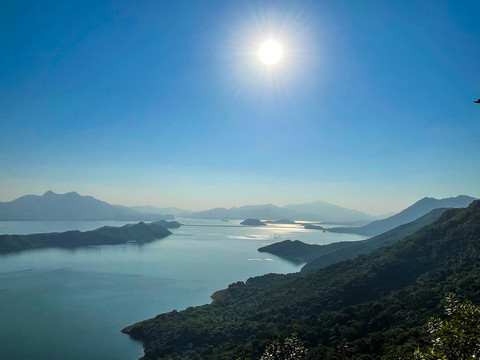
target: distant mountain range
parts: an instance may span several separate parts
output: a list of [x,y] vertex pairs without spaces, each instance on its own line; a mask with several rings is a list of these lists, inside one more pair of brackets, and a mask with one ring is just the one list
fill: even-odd
[[103,201],[101,201],[90,196],[82,196],[75,192],[71,192],[64,194],[57,194],[51,191],[47,191],[43,196],[29,195],[23,196],[10,202],[0,202],[0,220],[12,220],[25,221],[29,220],[74,221],[99,220],[109,220],[132,221],[137,220],[154,221],[164,219],[173,219],[173,216],[164,215],[142,212],[124,207],[115,206]]
[[476,199],[470,196],[460,195],[460,196],[441,199],[438,199],[426,197],[418,201],[409,207],[395,215],[389,217],[385,219],[374,221],[364,226],[358,227],[345,227],[327,229],[332,232],[343,233],[351,233],[368,236],[373,236],[378,235],[399,226],[410,222],[426,214],[435,209],[442,208],[461,208],[466,207]]
[[59,221],[108,220],[133,221],[157,221],[161,219],[173,220],[175,216],[204,219],[222,219],[241,220],[249,218],[254,218],[264,220],[277,220],[282,219],[311,221],[349,225],[368,224],[363,226],[333,228],[328,230],[335,232],[357,233],[362,235],[373,236],[382,233],[402,224],[410,222],[436,208],[456,208],[468,206],[475,199],[468,196],[459,196],[455,198],[442,199],[424,198],[396,215],[380,220],[368,214],[321,201],[317,201],[303,204],[292,204],[281,207],[272,204],[258,205],[249,205],[240,207],[220,208],[194,212],[173,207],[161,208],[150,206],[139,206],[129,207],[117,205],[113,205],[90,196],[82,196],[75,192],[71,192],[64,194],[57,194],[48,190],[43,196],[31,195],[26,195],[9,202],[0,202],[0,221],[7,220],[55,220]]
[[216,208],[208,210],[188,213],[188,217],[192,218],[213,219],[239,219],[254,218],[264,220],[277,220],[282,219],[314,221],[345,223],[356,222],[360,221],[364,223],[369,222],[377,218],[359,211],[349,209],[321,201],[301,204],[293,204],[280,207],[272,204],[256,205],[249,205],[240,207],[224,208]]
[[360,222],[364,224],[376,219],[365,213],[320,201],[303,204],[294,204],[281,207],[272,204],[258,205],[249,205],[240,207],[224,208],[217,208],[196,212],[173,207],[159,208],[151,206],[136,206],[130,207],[118,205],[113,205],[90,196],[82,196],[75,192],[71,192],[63,194],[57,194],[48,190],[43,196],[31,195],[26,195],[9,202],[0,202],[0,220],[56,220],[60,221],[83,220],[138,220],[153,221],[161,219],[173,220],[175,216],[204,219],[227,219],[242,220],[248,218],[257,218],[263,220],[275,220],[284,219],[314,221],[333,222],[345,224]]
[[[191,212],[191,211],[174,207],[172,207],[160,208],[147,205],[148,206],[136,206],[126,207],[124,208],[131,209],[144,213],[153,214],[158,214],[163,215],[167,214],[180,217],[188,217]],[[118,206],[120,205],[115,205]]]
[[264,220],[275,220],[282,219],[312,221],[327,223],[335,223],[355,226],[334,228],[329,231],[337,232],[354,233],[369,236],[374,236],[416,219],[437,208],[459,208],[468,206],[476,198],[462,195],[454,198],[437,199],[425,197],[401,212],[382,220],[360,211],[344,208],[336,205],[321,201],[299,204],[292,204],[281,207],[272,204],[256,205],[249,205],[241,207],[223,208],[216,208],[208,210],[188,213],[182,215],[191,218],[214,219],[239,219],[254,218]]
[[[283,208],[297,213],[303,215],[314,215],[317,219],[321,219],[322,222],[342,222],[346,223],[363,221],[365,222],[374,220],[378,218],[357,210],[349,209],[332,204],[322,201],[317,201],[301,204],[292,204],[284,206]],[[298,220],[315,220],[313,219],[303,218]]]

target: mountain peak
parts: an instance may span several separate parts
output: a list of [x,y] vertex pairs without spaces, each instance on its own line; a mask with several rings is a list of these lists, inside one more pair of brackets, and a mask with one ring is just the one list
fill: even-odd
[[456,195],[458,196],[453,196],[446,198],[442,198],[438,199],[433,197],[425,197],[419,200],[418,202],[426,200],[433,200],[438,201],[445,200],[464,199],[469,199],[476,200],[476,198],[466,195]]
[[66,193],[63,195],[72,196],[80,196],[77,192],[73,191],[71,192]]
[[76,192],[74,191],[63,194],[59,194],[52,191],[53,190],[47,190],[43,195],[43,197],[61,196],[71,196],[69,197],[76,196],[81,196]]
[[107,220],[118,220],[122,221],[139,220],[152,220],[157,221],[165,217],[161,215],[136,211],[131,209],[116,207],[104,201],[98,200],[91,196],[83,196],[74,191],[60,194],[48,189],[42,196],[34,195],[25,195],[10,202],[0,203],[0,220],[36,220],[59,221]]
[[467,196],[461,196],[439,199],[425,197],[400,212],[385,219],[377,220],[362,227],[354,228],[341,228],[329,229],[329,231],[338,232],[354,233],[369,236],[375,236],[399,226],[413,221],[435,209],[442,208],[463,208],[469,206],[475,198]]

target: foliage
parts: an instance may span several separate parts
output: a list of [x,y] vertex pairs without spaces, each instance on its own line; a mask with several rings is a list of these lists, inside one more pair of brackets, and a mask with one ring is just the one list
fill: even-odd
[[455,294],[449,293],[446,298],[445,303],[445,314],[449,316],[448,320],[442,320],[438,318],[431,318],[426,325],[427,331],[431,339],[431,346],[423,351],[417,350],[415,354],[416,359],[421,360],[459,360],[476,359],[480,358],[480,306],[475,306],[468,300],[463,303],[459,302]]
[[260,359],[261,360],[302,360],[306,359],[308,349],[306,349],[301,341],[298,337],[294,332],[291,337],[286,338],[284,342],[282,343],[275,342],[266,348]]

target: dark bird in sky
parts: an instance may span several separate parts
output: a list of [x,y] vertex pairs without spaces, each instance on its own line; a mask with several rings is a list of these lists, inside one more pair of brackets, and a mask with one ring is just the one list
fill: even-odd
[[472,102],[476,103],[480,103],[480,97],[478,100]]

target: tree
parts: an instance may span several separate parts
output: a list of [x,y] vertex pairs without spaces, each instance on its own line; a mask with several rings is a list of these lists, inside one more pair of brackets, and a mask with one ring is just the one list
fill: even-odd
[[455,294],[449,293],[446,298],[445,303],[445,313],[449,319],[443,320],[436,318],[432,318],[427,322],[426,327],[431,339],[431,346],[424,351],[417,350],[414,357],[418,360],[467,360],[480,358],[480,306],[475,306],[468,300],[462,303],[459,302]]
[[290,337],[285,339],[283,344],[276,342],[267,347],[260,360],[305,360],[308,350],[304,347],[302,343],[295,333]]

